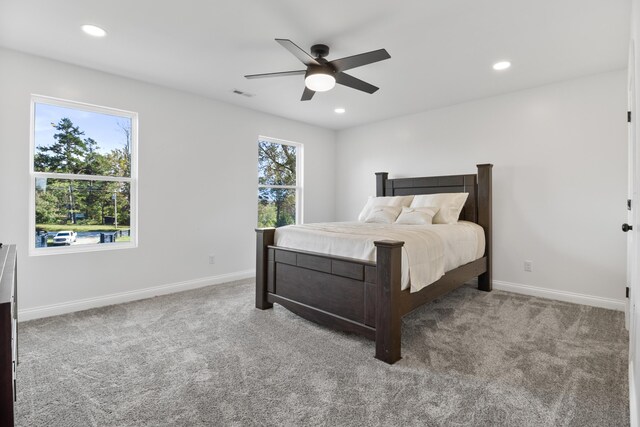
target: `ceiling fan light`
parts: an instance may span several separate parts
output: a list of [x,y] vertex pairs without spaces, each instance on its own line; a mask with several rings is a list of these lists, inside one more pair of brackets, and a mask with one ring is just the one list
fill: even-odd
[[305,77],[305,84],[307,88],[316,92],[322,92],[330,90],[335,86],[336,82],[335,77],[329,74],[321,73],[316,73],[314,74],[310,74]]

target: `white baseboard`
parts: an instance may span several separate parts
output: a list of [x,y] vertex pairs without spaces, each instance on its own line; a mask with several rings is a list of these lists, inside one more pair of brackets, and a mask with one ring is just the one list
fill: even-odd
[[626,302],[622,299],[616,299],[593,296],[589,295],[551,289],[534,286],[494,280],[493,285],[494,289],[555,300],[597,307],[620,311],[624,311]]
[[[69,313],[93,308],[122,303],[183,291],[255,277],[254,269],[238,272],[174,283],[131,291],[43,306],[19,310],[18,315],[20,321],[24,321]],[[620,300],[593,296],[582,294],[508,282],[493,280],[493,289],[527,295],[621,311],[625,311],[625,300]],[[473,280],[469,283],[477,284],[477,280]]]
[[18,312],[19,321],[24,321],[53,316],[99,307],[133,301],[183,291],[255,277],[255,269],[237,272],[168,284],[147,288],[102,296],[37,307],[20,310]]

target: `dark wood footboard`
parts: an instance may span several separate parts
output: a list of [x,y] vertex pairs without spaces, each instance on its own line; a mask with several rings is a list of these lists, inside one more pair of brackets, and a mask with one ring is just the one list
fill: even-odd
[[375,241],[377,254],[376,269],[376,286],[375,323],[376,332],[375,336],[376,344],[375,357],[390,364],[394,363],[401,358],[401,320],[402,316],[400,304],[401,284],[401,249],[405,242],[389,241]]
[[273,271],[273,266],[270,270],[269,267],[268,252],[267,247],[274,244],[275,228],[267,228],[263,229],[256,229],[257,234],[256,263],[256,307],[263,310],[265,309],[272,308],[273,304],[267,301],[267,287],[269,271]]
[[378,195],[425,194],[462,191],[470,193],[462,218],[482,225],[485,231],[486,248],[484,257],[446,273],[443,277],[418,292],[412,293],[408,290],[401,290],[401,261],[403,241],[376,241],[377,261],[373,262],[274,246],[275,228],[257,229],[256,278],[256,307],[263,310],[273,307],[273,303],[277,303],[306,319],[338,330],[359,334],[375,341],[375,357],[391,364],[401,359],[401,320],[404,315],[477,277],[479,290],[491,291],[491,165],[478,165],[478,175],[466,175],[388,180],[386,174],[377,174]]
[[304,318],[337,330],[359,334],[376,341],[376,357],[391,364],[400,359],[400,338],[401,312],[400,308],[401,276],[401,249],[404,242],[386,241],[375,242],[377,249],[377,262],[373,262],[277,247],[273,245],[274,229],[257,229],[257,247],[256,308],[267,309],[277,303]]

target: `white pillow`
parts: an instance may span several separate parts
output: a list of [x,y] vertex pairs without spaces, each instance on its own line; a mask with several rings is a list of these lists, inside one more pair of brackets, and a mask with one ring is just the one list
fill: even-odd
[[396,220],[396,224],[417,225],[432,224],[433,217],[435,216],[439,209],[434,207],[425,207],[411,208],[403,207],[401,212],[399,216]]
[[412,201],[414,196],[409,196],[380,197],[370,197],[358,217],[358,221],[362,222],[366,220],[372,208],[379,206],[395,206],[400,207],[405,206],[409,207]]
[[451,224],[457,222],[461,211],[468,197],[469,193],[437,193],[439,194],[420,195],[416,195],[413,200],[410,207],[435,207],[440,208],[433,218],[433,224]]
[[373,207],[364,222],[369,223],[380,223],[389,224],[394,223],[400,212],[403,208],[398,206],[377,206]]

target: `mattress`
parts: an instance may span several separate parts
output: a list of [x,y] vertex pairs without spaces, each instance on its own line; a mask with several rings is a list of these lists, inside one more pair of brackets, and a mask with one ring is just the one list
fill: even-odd
[[405,243],[402,249],[402,277],[401,284],[403,290],[409,288],[411,292],[416,292],[436,281],[447,272],[482,257],[485,250],[484,230],[477,224],[466,221],[459,221],[455,224],[409,225],[395,224],[378,224],[358,222],[339,222],[296,225],[276,228],[274,245],[295,249],[372,261],[376,261],[376,249],[373,241],[382,240],[397,240]]

